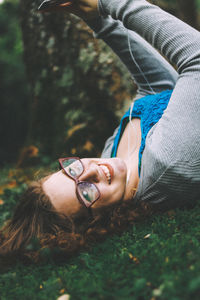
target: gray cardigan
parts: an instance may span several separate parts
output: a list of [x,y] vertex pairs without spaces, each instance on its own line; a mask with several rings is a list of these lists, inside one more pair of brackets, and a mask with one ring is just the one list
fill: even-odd
[[[168,88],[174,88],[169,104],[162,117],[159,121],[148,133],[142,159],[141,172],[138,190],[135,197],[135,201],[145,201],[162,204],[166,207],[178,206],[198,200],[200,196],[200,33],[178,19],[144,0],[99,0],[98,6],[100,15],[99,19],[87,22],[95,32],[96,37],[104,39],[112,49],[116,52],[132,74],[139,88],[137,98],[153,92],[159,92]],[[142,49],[139,45],[143,45],[146,52],[146,65],[151,65],[145,77],[140,72],[136,72],[134,68],[142,65],[145,69],[145,64]],[[116,132],[107,142],[102,157],[109,157]],[[138,66],[134,66],[130,52],[127,48],[127,42],[135,53]],[[177,66],[178,74],[164,59],[153,47],[159,51],[172,64]],[[155,77],[155,65],[152,61],[152,56],[157,65]],[[148,63],[149,55],[152,55],[151,60],[152,64]],[[149,81],[152,85],[149,90]]]

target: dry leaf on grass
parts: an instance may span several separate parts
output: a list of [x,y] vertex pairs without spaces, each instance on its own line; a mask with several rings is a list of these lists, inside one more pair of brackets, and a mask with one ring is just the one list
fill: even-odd
[[57,300],[69,300],[70,299],[70,295],[66,294],[63,295],[57,298]]
[[170,262],[169,261],[169,257],[166,257],[165,260],[166,263]]
[[148,239],[151,235],[152,234],[148,234],[144,236],[144,239]]
[[3,205],[4,203],[4,202],[1,198],[0,200],[0,205]]
[[67,131],[67,139],[69,139],[74,133],[83,128],[86,126],[86,123],[82,123],[78,124],[74,126]]
[[94,148],[94,145],[91,143],[93,142],[91,142],[88,140],[87,140],[83,147],[83,150],[85,150],[89,152],[90,151]]
[[17,184],[16,180],[14,180],[8,183],[6,188],[10,189],[15,188]]
[[129,258],[134,262],[137,264],[139,264],[139,262],[138,258],[134,256],[130,253],[129,254]]
[[7,189],[12,189],[16,187],[17,185],[17,184],[16,180],[12,180],[14,181],[11,181],[8,183],[1,186],[0,187],[0,195],[3,195],[4,194],[4,190]]
[[71,151],[72,155],[75,155],[77,151],[76,148],[72,148]]
[[170,210],[167,212],[168,216],[174,216],[175,215],[175,211],[174,210]]

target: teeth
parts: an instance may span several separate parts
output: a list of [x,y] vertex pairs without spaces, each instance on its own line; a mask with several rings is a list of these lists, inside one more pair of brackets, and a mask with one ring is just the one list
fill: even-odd
[[99,166],[102,168],[104,173],[105,173],[107,180],[110,185],[111,182],[111,177],[110,172],[107,166],[103,165]]

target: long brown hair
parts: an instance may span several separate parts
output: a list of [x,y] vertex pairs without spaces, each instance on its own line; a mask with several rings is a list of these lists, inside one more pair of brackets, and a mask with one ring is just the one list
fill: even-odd
[[92,242],[101,240],[105,235],[115,232],[119,232],[139,218],[143,218],[152,213],[151,210],[145,205],[136,208],[132,201],[104,209],[91,220],[89,220],[87,214],[82,213],[72,217],[68,217],[57,212],[52,205],[49,198],[44,192],[42,186],[44,179],[32,183],[23,195],[14,212],[14,215],[0,231],[0,255],[5,257],[13,254],[28,255],[38,259],[38,251],[34,251],[30,246],[34,239],[38,240],[41,248],[57,248],[61,249],[65,256],[69,256]]

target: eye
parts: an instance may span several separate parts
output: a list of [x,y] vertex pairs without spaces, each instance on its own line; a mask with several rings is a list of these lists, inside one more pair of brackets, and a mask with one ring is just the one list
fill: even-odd
[[92,203],[100,196],[99,192],[97,188],[94,184],[87,182],[80,182],[78,185],[78,190],[79,194],[81,197],[83,201],[88,201],[86,202]]
[[83,190],[82,193],[83,196],[87,201],[92,202],[92,200],[91,200],[88,192],[86,191],[88,190]]
[[69,166],[68,172],[69,170],[69,174],[73,177],[77,177],[75,176],[77,175],[75,170],[70,167]]
[[[74,161],[69,165],[69,163],[70,162],[65,162],[65,170],[70,176],[74,178],[78,178],[81,174],[83,171],[83,167],[81,163],[79,162],[81,161],[76,161],[78,160]],[[68,163],[68,165],[66,164]]]

